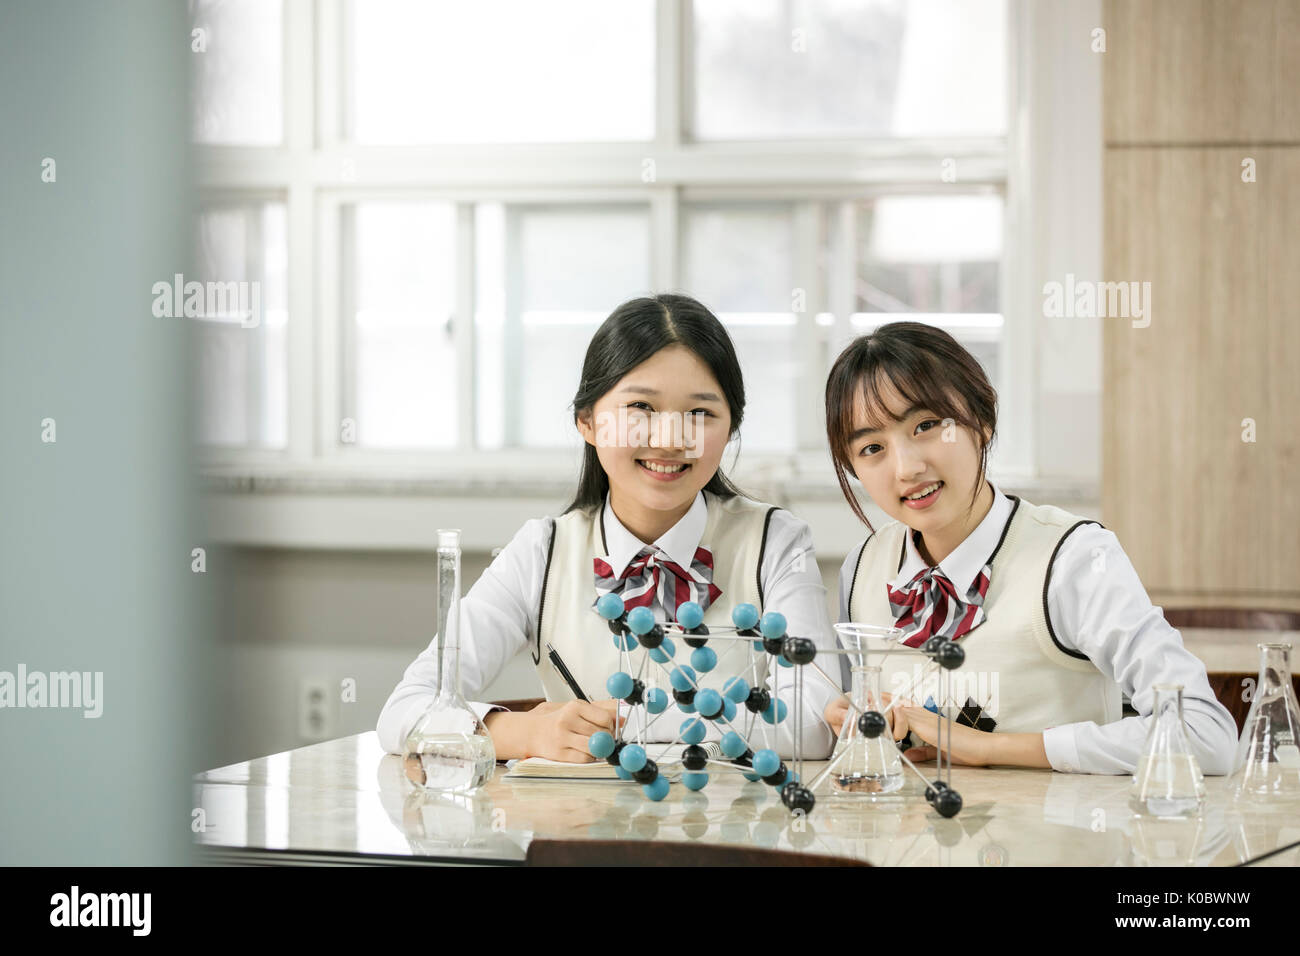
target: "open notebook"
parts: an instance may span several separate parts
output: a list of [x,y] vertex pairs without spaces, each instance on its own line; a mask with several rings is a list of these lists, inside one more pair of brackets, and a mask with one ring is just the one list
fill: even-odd
[[[614,767],[603,760],[586,763],[567,763],[540,757],[532,757],[512,762],[504,777],[511,778],[584,780],[619,780]],[[665,776],[674,777],[681,772],[681,760],[686,744],[645,743],[644,747],[649,758],[655,761]],[[704,749],[709,760],[724,760],[719,744],[715,742],[706,742],[699,745]]]

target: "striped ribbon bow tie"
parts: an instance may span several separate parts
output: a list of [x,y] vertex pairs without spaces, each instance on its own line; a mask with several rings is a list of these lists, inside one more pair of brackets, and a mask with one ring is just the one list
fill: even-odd
[[650,607],[657,598],[669,620],[675,620],[677,609],[683,603],[695,600],[704,610],[723,593],[712,581],[713,561],[711,551],[697,547],[689,572],[673,561],[660,548],[646,545],[628,565],[619,578],[615,579],[611,565],[599,558],[593,559],[597,600],[606,593],[620,593],[626,608],[641,606]]
[[964,600],[959,598],[954,584],[938,566],[926,568],[916,574],[906,587],[900,590],[886,584],[889,602],[897,627],[902,628],[905,634],[903,645],[918,648],[934,635],[955,640],[982,624],[985,619],[983,604],[991,576],[991,565],[986,565],[969,588]]

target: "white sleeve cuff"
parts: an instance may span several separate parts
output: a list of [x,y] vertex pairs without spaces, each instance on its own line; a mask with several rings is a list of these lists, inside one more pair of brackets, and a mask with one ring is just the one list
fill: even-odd
[[495,704],[477,702],[468,702],[469,706],[478,717],[480,721],[483,721],[486,715],[491,712],[500,710],[503,711],[508,709],[503,706]]
[[1052,768],[1058,772],[1071,773],[1084,772],[1080,765],[1074,729],[1070,724],[1049,728],[1043,731],[1043,740],[1046,756]]

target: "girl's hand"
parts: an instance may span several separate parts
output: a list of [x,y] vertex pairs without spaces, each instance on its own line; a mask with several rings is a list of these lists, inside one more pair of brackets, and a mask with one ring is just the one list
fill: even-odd
[[614,734],[619,701],[608,699],[598,701],[543,702],[526,713],[530,720],[527,755],[574,763],[588,763],[596,760],[587,749],[588,737],[601,730]]
[[[950,752],[953,765],[976,766],[986,766],[993,760],[994,734],[958,724],[954,720],[951,724],[951,737],[948,733],[948,728],[944,728],[945,755]],[[905,754],[908,759],[917,762],[935,759],[938,753],[939,715],[918,705],[902,707],[901,715],[907,727],[930,746],[910,748]]]
[[[851,715],[856,720],[858,715],[850,710],[848,696],[842,695],[828,703],[822,717],[829,724],[837,739],[841,736],[845,720]],[[899,708],[903,702],[910,703],[904,699],[900,699],[900,704],[883,711],[895,740],[901,739],[907,732],[906,722],[899,714]],[[882,704],[887,707],[893,698],[888,692],[881,692]]]

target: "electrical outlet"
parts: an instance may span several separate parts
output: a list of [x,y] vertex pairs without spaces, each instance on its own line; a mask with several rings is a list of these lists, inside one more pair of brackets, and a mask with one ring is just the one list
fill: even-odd
[[299,684],[298,730],[300,738],[307,741],[318,741],[328,739],[334,735],[335,712],[332,699],[330,682],[323,678],[301,678]]

